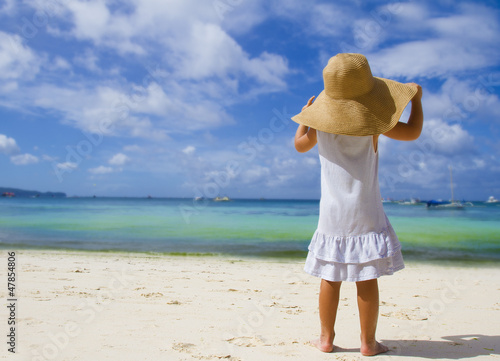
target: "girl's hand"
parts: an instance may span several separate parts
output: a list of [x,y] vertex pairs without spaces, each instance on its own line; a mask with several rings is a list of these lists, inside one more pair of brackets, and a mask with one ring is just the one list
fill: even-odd
[[308,103],[302,108],[302,112],[303,111],[307,108],[312,104],[315,97],[316,96],[312,96],[308,101]]
[[422,130],[424,117],[423,112],[421,100],[422,94],[422,87],[415,83],[407,83],[407,85],[413,86],[417,88],[417,92],[411,100],[412,102],[410,115],[407,124],[400,121],[390,130],[383,134],[388,137],[393,139],[405,141],[409,141],[417,139],[420,135]]
[[[314,147],[317,142],[317,137],[316,130],[305,125],[300,124],[297,129],[295,137],[295,142],[294,140],[296,150],[301,153],[306,152]],[[302,108],[302,112],[303,111],[310,106],[313,102],[315,96],[312,96],[308,101],[306,105]]]

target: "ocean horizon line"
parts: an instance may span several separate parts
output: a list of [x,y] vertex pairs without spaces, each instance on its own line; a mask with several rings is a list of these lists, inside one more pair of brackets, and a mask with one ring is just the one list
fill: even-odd
[[[212,201],[218,198],[226,197],[227,196],[209,197],[199,197],[177,196],[154,196],[150,195],[140,196],[112,195],[67,195],[64,197],[59,196],[53,197],[45,195],[38,197],[20,195],[11,198],[26,199],[33,198],[52,199],[50,198],[66,199],[147,199],[170,200],[187,200]],[[228,197],[228,201],[304,201],[319,202],[321,198],[288,198],[246,197],[238,198]],[[416,198],[418,202],[417,204],[424,204],[427,202],[439,200],[445,202],[451,202],[451,199],[435,198],[423,199],[416,197],[401,198],[383,197],[380,200],[389,203],[396,203],[402,201],[408,201]],[[488,203],[487,200],[461,198],[460,200],[456,199],[454,201],[481,203]],[[56,192],[44,192],[47,193],[58,193]],[[0,199],[4,198],[8,197],[0,197]]]

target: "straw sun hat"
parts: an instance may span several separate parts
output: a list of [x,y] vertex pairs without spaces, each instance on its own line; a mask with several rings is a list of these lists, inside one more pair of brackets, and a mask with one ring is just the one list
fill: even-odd
[[311,106],[292,118],[296,122],[324,132],[356,136],[362,136],[386,133],[396,125],[404,109],[417,91],[416,87],[383,78],[373,77],[366,57],[360,54],[351,54],[341,53],[331,58],[323,71],[324,84],[325,88]]

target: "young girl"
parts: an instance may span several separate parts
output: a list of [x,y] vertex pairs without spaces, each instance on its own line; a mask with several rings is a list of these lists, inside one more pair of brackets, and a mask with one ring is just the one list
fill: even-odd
[[[339,300],[339,293],[342,281],[356,282],[361,332],[361,353],[367,357],[388,351],[387,347],[377,342],[375,338],[379,307],[378,277],[391,274],[404,268],[400,243],[383,210],[378,180],[378,140],[380,133],[392,139],[409,141],[419,138],[423,123],[423,113],[421,104],[422,88],[415,83],[403,84],[391,80],[373,77],[367,60],[362,54],[339,54],[329,60],[323,72],[325,88],[313,104],[314,95],[293,120],[300,124],[295,135],[295,146],[298,152],[306,152],[318,144],[321,167],[321,197],[318,227],[311,240],[304,270],[310,274],[321,278],[319,301],[321,329],[320,338],[312,343],[323,352],[333,352],[334,328]],[[398,122],[403,110],[411,100],[411,113],[407,123]]]

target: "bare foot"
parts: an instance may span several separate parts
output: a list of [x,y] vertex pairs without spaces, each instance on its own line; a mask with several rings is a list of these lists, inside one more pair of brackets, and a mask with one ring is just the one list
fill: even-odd
[[362,355],[365,356],[372,356],[389,351],[388,347],[379,343],[375,341],[373,344],[368,344],[362,345],[360,350]]
[[333,352],[334,347],[332,342],[324,342],[319,339],[316,340],[310,341],[310,344],[314,346],[321,351],[326,353],[330,353]]

